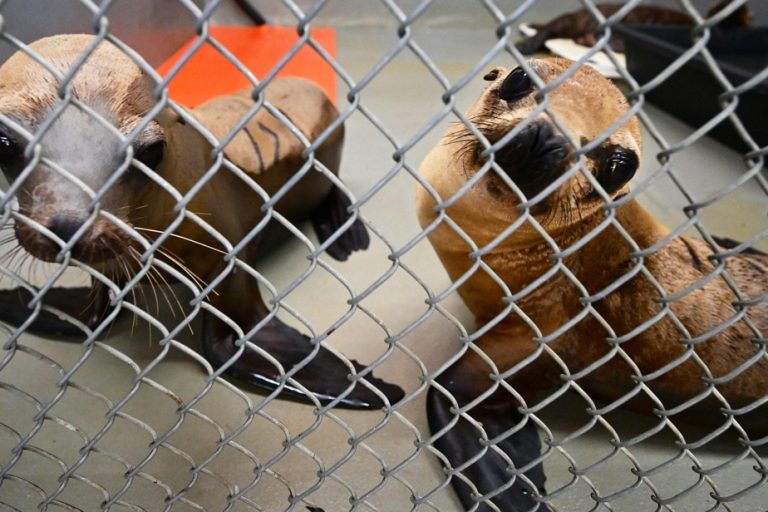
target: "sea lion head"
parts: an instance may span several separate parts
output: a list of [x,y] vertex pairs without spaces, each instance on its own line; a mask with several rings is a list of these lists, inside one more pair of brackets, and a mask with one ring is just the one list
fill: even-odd
[[[155,83],[133,60],[111,43],[102,40],[88,56],[88,50],[95,40],[89,35],[66,35],[44,38],[28,46],[34,57],[20,51],[8,59],[0,68],[0,165],[10,183],[18,182],[21,186],[16,192],[19,206],[14,227],[18,241],[32,255],[44,261],[55,261],[64,244],[75,238],[71,254],[79,260],[92,264],[109,261],[126,251],[128,234],[105,216],[94,212],[108,212],[130,225],[141,213],[141,197],[151,180],[135,159],[154,171],[163,159],[165,144],[164,130],[155,119],[139,130],[139,124],[157,102],[154,96]],[[61,84],[83,59],[66,86]],[[129,160],[125,148],[131,146],[135,160]],[[117,175],[117,180],[107,189],[105,185]],[[130,133],[132,137],[130,144],[124,142]]]
[[[486,188],[489,202],[526,206],[547,230],[555,231],[563,229],[596,211],[605,203],[603,192],[612,198],[626,193],[628,183],[638,168],[642,144],[638,120],[633,116],[611,132],[612,125],[628,112],[629,105],[623,94],[607,79],[589,66],[582,66],[546,95],[547,112],[537,113],[536,85],[521,66],[510,70],[497,66],[484,77],[491,82],[467,113],[467,117],[492,145],[501,144],[492,155],[498,168],[486,174],[476,186]],[[486,146],[463,125],[448,133],[443,145],[455,148],[459,171],[471,175],[486,166],[490,157]],[[534,59],[527,63],[546,85],[553,81],[571,67],[572,62],[562,59]],[[590,180],[585,174],[574,169],[569,173],[569,178],[533,204],[525,203],[545,191],[572,168],[577,160],[575,146],[583,147],[596,141],[598,145],[582,156],[583,167],[595,180]],[[509,213],[509,222],[522,213],[520,208],[505,208]],[[523,196],[505,182],[505,177],[511,180]],[[512,130],[518,130],[517,134],[510,137]]]

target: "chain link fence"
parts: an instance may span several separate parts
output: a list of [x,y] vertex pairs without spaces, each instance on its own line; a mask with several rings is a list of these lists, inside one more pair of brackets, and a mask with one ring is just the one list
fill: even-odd
[[[4,225],[0,266],[5,288],[24,287],[32,316],[1,325],[3,348],[0,358],[0,508],[6,510],[373,510],[464,510],[451,484],[464,481],[476,510],[505,510],[494,498],[510,488],[522,490],[540,510],[768,510],[765,439],[740,423],[748,412],[756,417],[757,432],[765,422],[764,402],[768,401],[765,346],[766,289],[744,295],[726,263],[738,254],[766,248],[767,189],[763,148],[735,114],[741,98],[767,81],[768,67],[743,83],[732,83],[706,46],[715,24],[747,2],[738,0],[710,20],[688,0],[676,4],[695,24],[691,46],[648,81],[635,80],[608,44],[617,23],[642,2],[630,0],[606,19],[591,0],[570,4],[587,10],[603,27],[593,47],[555,80],[538,78],[514,44],[519,23],[563,9],[537,1],[472,1],[469,27],[437,0],[365,2],[367,26],[345,21],[343,1],[280,2],[299,37],[267,76],[255,76],[212,36],[210,27],[228,3],[177,1],[195,19],[193,44],[165,78],[110,30],[111,1],[78,1],[92,16],[94,40],[68,71],[61,74],[14,35],[16,27],[2,22],[2,44],[26,54],[57,77],[58,94],[47,117],[31,127],[3,110],[0,122],[26,143],[25,164],[0,197]],[[168,231],[149,235],[120,220],[120,212],[92,209],[90,223],[109,221],[142,245],[137,271],[111,277],[72,256],[75,240],[57,239],[58,264],[43,263],[21,250],[14,228],[19,222],[51,238],[52,232],[19,208],[24,181],[42,163],[98,200],[108,194],[131,163],[132,147],[152,122],[170,112],[198,131],[213,145],[210,167],[188,193],[178,192],[145,162],[144,173],[175,199]],[[183,107],[169,99],[166,87],[199,47],[210,44],[246,75],[256,93],[248,117],[264,109],[300,139],[304,161],[299,175],[320,174],[351,199],[350,213],[367,226],[370,248],[341,263],[327,258],[325,243],[272,208],[277,201],[223,152],[248,122],[245,118],[219,139]],[[599,228],[562,248],[542,225],[535,206],[547,196],[523,198],[520,218],[484,243],[466,234],[450,208],[483,179],[497,176],[513,191],[521,192],[496,159],[507,144],[544,112],[577,150],[573,166],[547,186],[552,190],[579,175],[589,181],[591,152],[637,114],[646,137],[639,170],[627,195],[608,202]],[[246,273],[259,285],[270,312],[343,359],[358,359],[363,367],[346,363],[353,384],[376,388],[372,374],[405,389],[403,398],[371,411],[339,409],[306,395],[305,403],[290,402],[231,377],[203,356],[204,314],[229,321],[216,305],[216,285],[233,272]],[[611,359],[602,355],[581,368],[567,368],[554,342],[586,318],[601,319],[596,303],[636,276],[651,282],[659,308],[630,332],[616,332],[604,318],[599,336],[612,356],[635,365],[627,341],[660,322],[677,318],[672,302],[718,281],[735,295],[735,313],[721,324],[699,328],[675,323],[685,354],[646,374],[634,366],[634,386],[606,402],[584,379]],[[521,289],[510,289],[489,256],[494,246],[533,225],[552,253],[553,269],[578,289],[582,308],[554,327],[532,325],[538,352],[561,362],[559,385],[520,394],[514,378],[536,359],[524,358],[506,366],[482,339],[508,316],[527,316],[520,304],[549,278],[534,278]],[[335,124],[311,141],[261,93],[301,47],[309,47],[332,68],[339,90],[336,106],[347,129],[339,180],[315,154]],[[127,131],[68,88],[92,51],[109,41],[153,80],[156,104]],[[601,50],[616,67],[632,107],[599,137],[575,140],[548,99]],[[212,231],[210,213],[190,210],[191,199],[218,173],[229,173],[262,198],[267,217],[290,233],[290,241],[250,263],[240,252],[265,226],[258,222],[240,241]],[[89,121],[76,124],[115,134],[122,156],[101,190],[91,190],[44,152],[44,138],[62,112],[73,106]],[[482,148],[480,171],[448,197],[432,196],[439,221],[418,226],[412,190],[436,192],[418,166],[448,128],[459,126]],[[510,133],[494,139],[464,112],[487,85],[481,78],[495,66],[526,68],[537,89],[537,108]],[[718,113],[698,127],[688,128],[648,102],[646,97],[696,57],[721,88]],[[93,280],[105,283],[114,310],[92,326],[64,314],[84,335],[69,343],[28,332],[33,319],[51,309],[42,302],[60,286],[86,286]],[[581,283],[566,259],[608,229],[618,230],[633,249],[631,271],[598,291]],[[673,293],[663,289],[645,262],[685,233],[709,243],[713,271]],[[222,244],[216,255],[226,266],[205,283],[157,250],[181,222],[193,223]],[[734,362],[725,376],[711,372],[695,347],[738,324],[749,330],[751,358]],[[470,424],[480,445],[460,460],[441,441],[447,430],[428,428],[425,400],[428,393],[447,397],[453,424]],[[493,476],[503,481],[497,489],[473,480],[470,463],[502,451],[526,424],[541,439],[541,450],[524,461],[504,459]],[[656,247],[639,247],[617,219],[616,209],[635,198],[672,230]],[[653,379],[690,363],[711,380],[688,401],[666,404],[653,394]],[[499,284],[500,315],[476,321],[458,293],[477,273]],[[429,243],[444,228],[464,238],[472,269],[451,282]],[[489,369],[466,376],[466,387],[479,389],[477,397],[455,397],[445,378],[465,354],[476,354]],[[329,11],[338,16],[338,57],[315,41],[312,30]],[[731,404],[718,387],[747,372],[759,398]],[[678,413],[704,400],[715,400],[716,426],[680,421]],[[707,138],[708,131],[722,122],[733,125],[742,148],[735,152]],[[293,377],[307,361],[281,369],[280,388],[303,388]],[[485,398],[503,392],[503,407],[496,416],[478,413]],[[655,397],[650,416],[625,410],[639,396]],[[541,462],[548,480],[539,490],[530,469]],[[744,242],[720,249],[718,233]],[[755,255],[755,276],[768,270]],[[477,375],[491,375],[485,387],[477,384]],[[255,345],[239,343],[243,351],[260,351]],[[166,276],[180,283],[167,287]]]

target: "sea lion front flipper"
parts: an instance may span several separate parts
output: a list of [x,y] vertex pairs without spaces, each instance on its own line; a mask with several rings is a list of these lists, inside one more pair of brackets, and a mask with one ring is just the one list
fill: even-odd
[[[504,391],[499,391],[469,411],[469,415],[482,426],[494,446],[505,454],[514,464],[514,468],[525,468],[541,455],[541,445],[535,425],[529,421],[513,433],[509,434],[524,417],[516,408],[516,401]],[[482,496],[494,495],[488,500],[505,512],[543,511],[548,509],[533,498],[534,493],[529,483],[514,475],[505,459],[491,446],[478,461],[460,472],[473,483]],[[481,441],[482,434],[479,428],[462,417],[455,424],[432,443],[449,460],[452,469],[458,467],[482,452],[485,448]],[[427,398],[427,414],[431,432],[436,435],[452,423],[457,417],[450,400],[436,388],[430,388]],[[494,509],[478,499],[473,490],[458,476],[453,476],[451,482],[465,509],[486,512]],[[536,486],[538,493],[544,494],[545,475],[540,462],[525,471],[525,476]],[[463,387],[469,384],[465,382],[456,384]],[[505,490],[493,495],[497,491],[508,486]],[[449,391],[453,386],[449,383],[446,387]],[[468,381],[472,380],[470,376],[463,376]],[[464,402],[457,396],[460,405]]]
[[[317,352],[312,356],[316,347],[307,336],[286,325],[277,318],[273,318],[251,338],[252,342],[280,363],[286,372],[311,355],[310,361],[292,377],[303,386],[324,405],[340,396],[344,396],[337,405],[352,408],[375,409],[386,405],[379,395],[360,382],[353,384],[348,377],[351,373],[348,365],[330,351],[319,345]],[[281,374],[276,365],[247,346],[226,370],[229,374],[260,388],[271,391],[278,387],[281,381]],[[234,332],[210,313],[205,313],[203,323],[203,346],[205,357],[216,368],[229,363],[241,348],[235,345],[237,340]],[[377,389],[393,404],[403,398],[404,393],[399,387],[377,378],[370,373],[365,378],[366,382]],[[287,382],[282,390],[282,395],[310,402],[306,392]],[[366,367],[350,359],[356,373],[361,372]]]
[[[729,238],[725,237],[712,236],[713,240],[721,247],[725,249],[732,249],[742,245],[742,242]],[[740,252],[744,254],[761,255],[768,255],[768,253],[762,251],[753,247],[748,247]]]
[[[91,287],[84,287],[66,288],[54,287],[47,291],[43,300],[43,304],[61,311],[85,324],[89,328],[94,329],[107,315],[110,309],[107,290],[103,285],[95,284]],[[19,326],[25,323],[34,310],[28,307],[33,295],[30,291],[24,288],[17,288],[0,290],[0,320],[15,326]],[[41,309],[27,330],[35,334],[61,336],[76,336],[82,338],[86,333],[75,324],[45,309]]]
[[514,46],[524,55],[531,55],[544,49],[545,42],[549,37],[549,33],[541,29],[535,34],[518,41]]
[[[338,188],[333,187],[322,203],[312,215],[312,223],[321,244],[335,234],[348,220],[352,214],[348,211],[352,201]],[[366,228],[362,221],[358,218],[325,250],[330,256],[339,261],[345,261],[353,251],[367,249],[370,242],[369,236]]]

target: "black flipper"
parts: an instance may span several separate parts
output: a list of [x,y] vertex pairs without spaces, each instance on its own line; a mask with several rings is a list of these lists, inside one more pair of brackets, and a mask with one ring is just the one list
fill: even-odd
[[[347,378],[350,373],[348,366],[331,352],[321,346],[318,352],[293,378],[304,386],[323,405],[344,394],[337,406],[353,408],[376,409],[385,406],[384,401],[373,391],[361,383],[355,383],[348,393],[353,382]],[[270,322],[257,332],[250,341],[269,354],[288,371],[312,353],[315,348],[309,338],[274,317]],[[257,387],[271,391],[279,385],[280,373],[274,364],[247,347],[226,372]],[[203,327],[203,348],[205,357],[216,368],[227,363],[237,352],[235,333],[210,313],[205,313]],[[404,397],[403,389],[375,377],[370,372],[364,379],[379,390],[393,404]],[[298,399],[305,402],[310,401],[305,392],[286,383],[280,396]],[[350,360],[357,373],[366,368],[354,360]]]
[[523,55],[530,55],[545,49],[545,42],[549,37],[549,33],[541,28],[537,33],[532,36],[524,38],[524,39],[516,43],[515,46]]
[[[335,185],[311,217],[313,226],[320,242],[323,243],[336,233],[351,216],[348,210],[351,203],[348,197],[340,190]],[[345,261],[353,251],[367,249],[370,241],[367,230],[363,222],[359,218],[328,247],[326,251],[330,256],[339,261]]]
[[[732,249],[742,244],[739,242],[730,238],[721,237],[713,236],[713,240],[721,247],[725,249]],[[745,254],[762,255],[764,256],[768,254],[764,252],[753,247],[747,247],[740,253]]]
[[[110,309],[107,290],[103,285],[96,283],[91,287],[59,288],[52,288],[45,293],[43,303],[59,310],[78,320],[93,330],[107,315]],[[33,297],[32,293],[24,288],[0,290],[0,320],[15,326],[21,326],[33,312],[28,306]],[[41,310],[27,329],[31,333],[47,336],[77,336],[80,342],[86,333],[76,325],[46,310]]]
[[[489,449],[477,462],[460,472],[475,485],[480,495],[488,495],[512,482],[511,486],[489,499],[498,509],[507,512],[544,512],[549,507],[533,499],[534,491],[529,484],[509,470],[507,462],[493,449]],[[489,440],[501,436],[522,421],[523,415],[518,411],[515,399],[504,391],[496,393],[468,412],[484,428]],[[455,425],[443,435],[434,441],[434,446],[444,454],[454,469],[483,451],[480,430],[464,419],[460,419]],[[515,468],[524,468],[541,455],[541,445],[535,425],[529,420],[521,429],[497,442],[496,446],[513,461]],[[431,432],[436,434],[452,422],[458,416],[451,408],[451,403],[437,388],[430,388],[427,399],[427,414]],[[461,478],[454,476],[451,482],[465,509],[486,512],[493,510],[488,504],[478,500],[471,489]],[[542,464],[538,463],[526,471],[525,475],[535,486],[539,494],[545,494],[544,486],[545,478]],[[459,405],[468,401],[456,396]],[[471,381],[472,377],[466,374],[463,378]],[[452,382],[448,381],[446,388],[450,390]]]

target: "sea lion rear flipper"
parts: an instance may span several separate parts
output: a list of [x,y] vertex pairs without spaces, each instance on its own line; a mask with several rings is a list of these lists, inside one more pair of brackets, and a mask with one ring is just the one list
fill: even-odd
[[[43,304],[61,311],[83,323],[91,329],[95,328],[107,315],[110,308],[106,288],[100,285],[89,287],[63,288],[55,287],[47,291],[43,300]],[[34,310],[27,307],[34,296],[30,291],[24,288],[19,287],[11,289],[0,290],[0,320],[15,326],[19,326],[25,323]],[[68,336],[76,336],[82,338],[86,333],[75,324],[45,309],[41,309],[36,317],[26,329],[33,333],[43,335]]]
[[[513,463],[515,468],[523,469],[541,455],[541,445],[535,425],[530,420],[512,434],[508,434],[524,417],[515,408],[515,401],[506,392],[498,392],[467,412],[480,424],[495,447],[506,455]],[[460,472],[475,485],[481,495],[488,496],[502,488],[507,488],[489,499],[500,510],[508,512],[548,510],[546,506],[536,501],[533,496],[534,492],[529,483],[518,477],[511,471],[507,462],[493,447],[489,447],[479,460]],[[432,443],[448,460],[452,468],[457,468],[484,451],[481,441],[482,434],[478,427],[463,418],[459,418],[456,424]],[[436,434],[456,420],[457,414],[448,398],[435,388],[430,388],[427,398],[427,414],[431,432]],[[487,512],[492,510],[490,506],[478,500],[473,491],[459,476],[453,476],[451,482],[465,509]],[[540,462],[525,471],[525,475],[536,487],[539,493],[543,495],[545,476]],[[500,435],[503,439],[495,440]]]
[[[376,378],[370,373],[365,376],[365,381],[380,392],[374,392],[362,383],[353,383],[348,377],[351,373],[347,363],[320,345],[318,351],[293,378],[308,390],[322,404],[326,404],[338,397],[343,396],[337,405],[346,407],[370,409],[382,408],[385,404],[380,395],[384,395],[391,405],[403,398],[404,392],[397,386]],[[234,332],[209,313],[205,313],[203,328],[203,345],[205,357],[217,368],[228,363],[227,373],[260,388],[271,391],[278,387],[281,381],[281,373],[273,363],[247,346],[239,356],[235,358],[239,350]],[[313,354],[315,348],[310,339],[274,317],[270,322],[257,332],[250,341],[281,363],[286,372]],[[310,402],[306,392],[286,381],[280,395]],[[361,372],[365,367],[350,359],[356,373]]]
[[[352,202],[339,188],[333,187],[323,202],[312,216],[312,223],[321,244],[333,236],[350,218],[351,214],[348,209]],[[345,261],[353,251],[367,249],[370,241],[366,228],[362,221],[358,218],[342,233],[338,237],[326,250],[329,255],[339,261]]]

